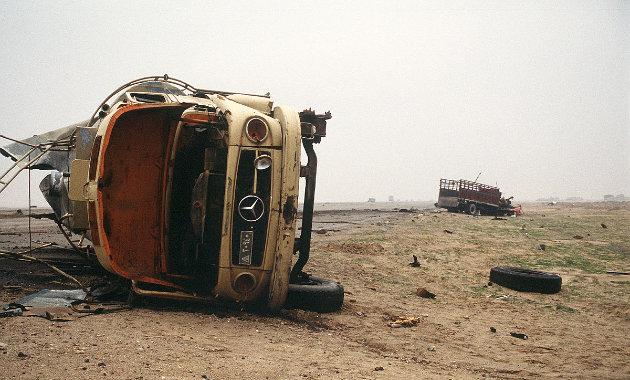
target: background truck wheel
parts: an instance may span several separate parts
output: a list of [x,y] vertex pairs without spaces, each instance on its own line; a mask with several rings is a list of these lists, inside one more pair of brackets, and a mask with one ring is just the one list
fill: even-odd
[[477,208],[476,204],[472,203],[467,206],[466,210],[468,214],[473,215],[477,212]]
[[285,307],[289,309],[299,309],[320,312],[330,312],[339,310],[343,306],[344,290],[342,285],[336,282],[312,276],[302,277],[298,284],[289,284],[288,294]]
[[526,292],[533,292],[551,294],[561,291],[562,278],[555,274],[523,268],[509,267],[493,267],[490,272],[490,281],[497,284],[514,290]]

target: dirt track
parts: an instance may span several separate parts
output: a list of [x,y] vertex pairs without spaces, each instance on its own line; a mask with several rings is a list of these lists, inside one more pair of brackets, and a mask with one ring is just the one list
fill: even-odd
[[[343,282],[346,292],[346,304],[340,313],[322,314],[300,311],[286,311],[277,316],[262,316],[219,306],[160,305],[153,303],[146,308],[81,318],[70,322],[53,322],[37,317],[0,318],[0,367],[7,378],[47,378],[199,379],[322,378],[550,378],[630,378],[630,277],[605,274],[608,270],[630,271],[630,204],[528,205],[524,217],[504,220],[447,213],[356,210],[318,212],[311,259],[307,271]],[[525,265],[555,271],[563,276],[563,291],[554,295],[520,293],[495,285],[487,286],[490,267],[505,264]],[[0,285],[22,285],[22,290],[0,289],[0,301],[7,301],[44,286],[63,287],[60,277],[42,279],[43,268],[22,266],[0,259]],[[25,234],[26,219],[0,219],[0,249],[28,246]],[[392,328],[387,325],[398,316],[419,317],[419,323],[413,327]],[[36,221],[37,239],[49,242],[54,225]],[[419,286],[437,294],[435,300],[420,298],[414,293]],[[408,266],[414,253],[422,264],[418,269]],[[510,331],[528,334],[527,341],[512,337]],[[542,242],[548,247],[544,252],[535,248]]]

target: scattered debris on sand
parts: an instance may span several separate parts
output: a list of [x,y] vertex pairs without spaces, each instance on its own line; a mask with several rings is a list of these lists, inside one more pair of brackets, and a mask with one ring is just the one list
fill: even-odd
[[614,275],[630,275],[630,272],[624,271],[608,271],[605,273],[609,274]]
[[528,338],[527,334],[515,332],[510,332],[510,335],[513,337],[518,338],[523,340],[527,340]]
[[407,316],[405,317],[398,317],[397,319],[392,322],[388,323],[388,326],[394,328],[407,327],[411,327],[416,326],[420,321],[420,317]]
[[423,298],[434,299],[436,296],[437,295],[429,291],[426,288],[420,287],[416,289],[416,293],[419,297]]
[[410,263],[408,265],[412,267],[420,267],[421,265],[416,255],[412,255],[413,259],[414,260]]

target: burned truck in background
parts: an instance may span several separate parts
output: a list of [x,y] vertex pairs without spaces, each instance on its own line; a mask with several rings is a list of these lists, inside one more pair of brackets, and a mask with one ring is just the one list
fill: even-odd
[[516,208],[512,205],[511,201],[514,197],[503,198],[499,188],[471,181],[461,179],[457,180],[440,179],[440,184],[438,200],[436,207],[444,208],[451,212],[463,212],[473,215],[477,214],[488,215],[512,215],[516,213],[520,213],[520,207]]
[[[92,242],[91,251],[105,269],[130,281],[134,295],[203,300],[225,299],[256,305],[272,311],[282,308],[288,300],[291,306],[331,312],[343,304],[343,289],[340,284],[308,275],[302,270],[309,258],[317,162],[313,146],[326,136],[326,123],[331,113],[317,114],[310,110],[298,112],[287,106],[275,106],[269,96],[198,89],[180,80],[158,76],[141,78],[121,86],[104,100],[88,121],[9,145],[1,151],[19,163],[26,151],[37,159],[23,161],[28,168],[53,169],[40,186],[58,221],[64,223],[72,232],[83,235]],[[306,180],[300,237],[296,237],[300,176]],[[301,147],[307,154],[307,165],[301,165]],[[293,253],[299,254],[296,263],[292,266]]]

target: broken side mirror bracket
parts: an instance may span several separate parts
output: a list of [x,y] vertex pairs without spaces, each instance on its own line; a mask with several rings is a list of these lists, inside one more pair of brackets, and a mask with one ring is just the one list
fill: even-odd
[[303,146],[307,154],[307,160],[308,175],[306,179],[302,216],[302,228],[299,239],[299,257],[291,271],[290,278],[290,282],[295,283],[303,269],[309,258],[314,206],[314,198],[316,181],[317,163],[317,157],[313,148],[313,140],[302,139]]

